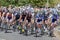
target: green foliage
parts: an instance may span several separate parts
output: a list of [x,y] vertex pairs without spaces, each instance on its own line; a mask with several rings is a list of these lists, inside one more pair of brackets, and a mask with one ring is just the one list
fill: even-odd
[[[11,5],[19,6],[23,5],[30,4],[33,6],[44,7],[46,5],[47,1],[47,0],[0,0],[0,5],[6,6]],[[50,7],[52,7],[57,3],[53,0],[48,0],[49,4]]]

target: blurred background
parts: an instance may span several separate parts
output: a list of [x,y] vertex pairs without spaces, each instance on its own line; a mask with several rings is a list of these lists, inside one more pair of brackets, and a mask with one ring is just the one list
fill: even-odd
[[35,6],[40,7],[47,7],[45,6],[52,7],[56,7],[59,3],[60,5],[60,0],[0,0],[0,6],[6,6],[10,5],[17,6],[21,6],[31,4],[34,8]]

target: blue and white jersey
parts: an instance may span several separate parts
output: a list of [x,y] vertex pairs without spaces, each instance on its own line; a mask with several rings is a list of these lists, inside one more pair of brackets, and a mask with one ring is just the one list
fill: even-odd
[[39,14],[38,13],[35,17],[36,19],[39,18]]
[[59,16],[55,14],[53,14],[52,18],[52,22],[58,21],[56,20],[59,19]]
[[43,20],[43,15],[41,14],[37,14],[36,17],[37,22],[39,22]]
[[57,9],[53,8],[52,10],[53,14],[56,14],[57,16],[58,12]]
[[58,14],[53,14],[52,18],[57,19],[59,18]]

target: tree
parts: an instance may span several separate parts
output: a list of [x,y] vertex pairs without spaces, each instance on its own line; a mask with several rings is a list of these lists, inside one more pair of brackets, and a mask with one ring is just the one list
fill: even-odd
[[[12,5],[19,6],[23,5],[30,4],[33,6],[44,7],[46,5],[47,1],[48,0],[0,0],[0,5],[7,6],[11,4]],[[59,3],[59,1],[55,0],[49,0],[48,3],[49,1],[49,6],[52,7],[53,7]]]

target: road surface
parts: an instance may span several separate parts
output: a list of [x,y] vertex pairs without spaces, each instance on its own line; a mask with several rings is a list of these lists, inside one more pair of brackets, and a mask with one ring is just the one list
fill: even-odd
[[15,32],[9,33],[0,32],[0,40],[60,40],[56,37],[49,37],[46,35],[45,35],[41,37],[34,37],[34,35],[28,36],[24,36],[23,34],[19,34],[19,32]]

